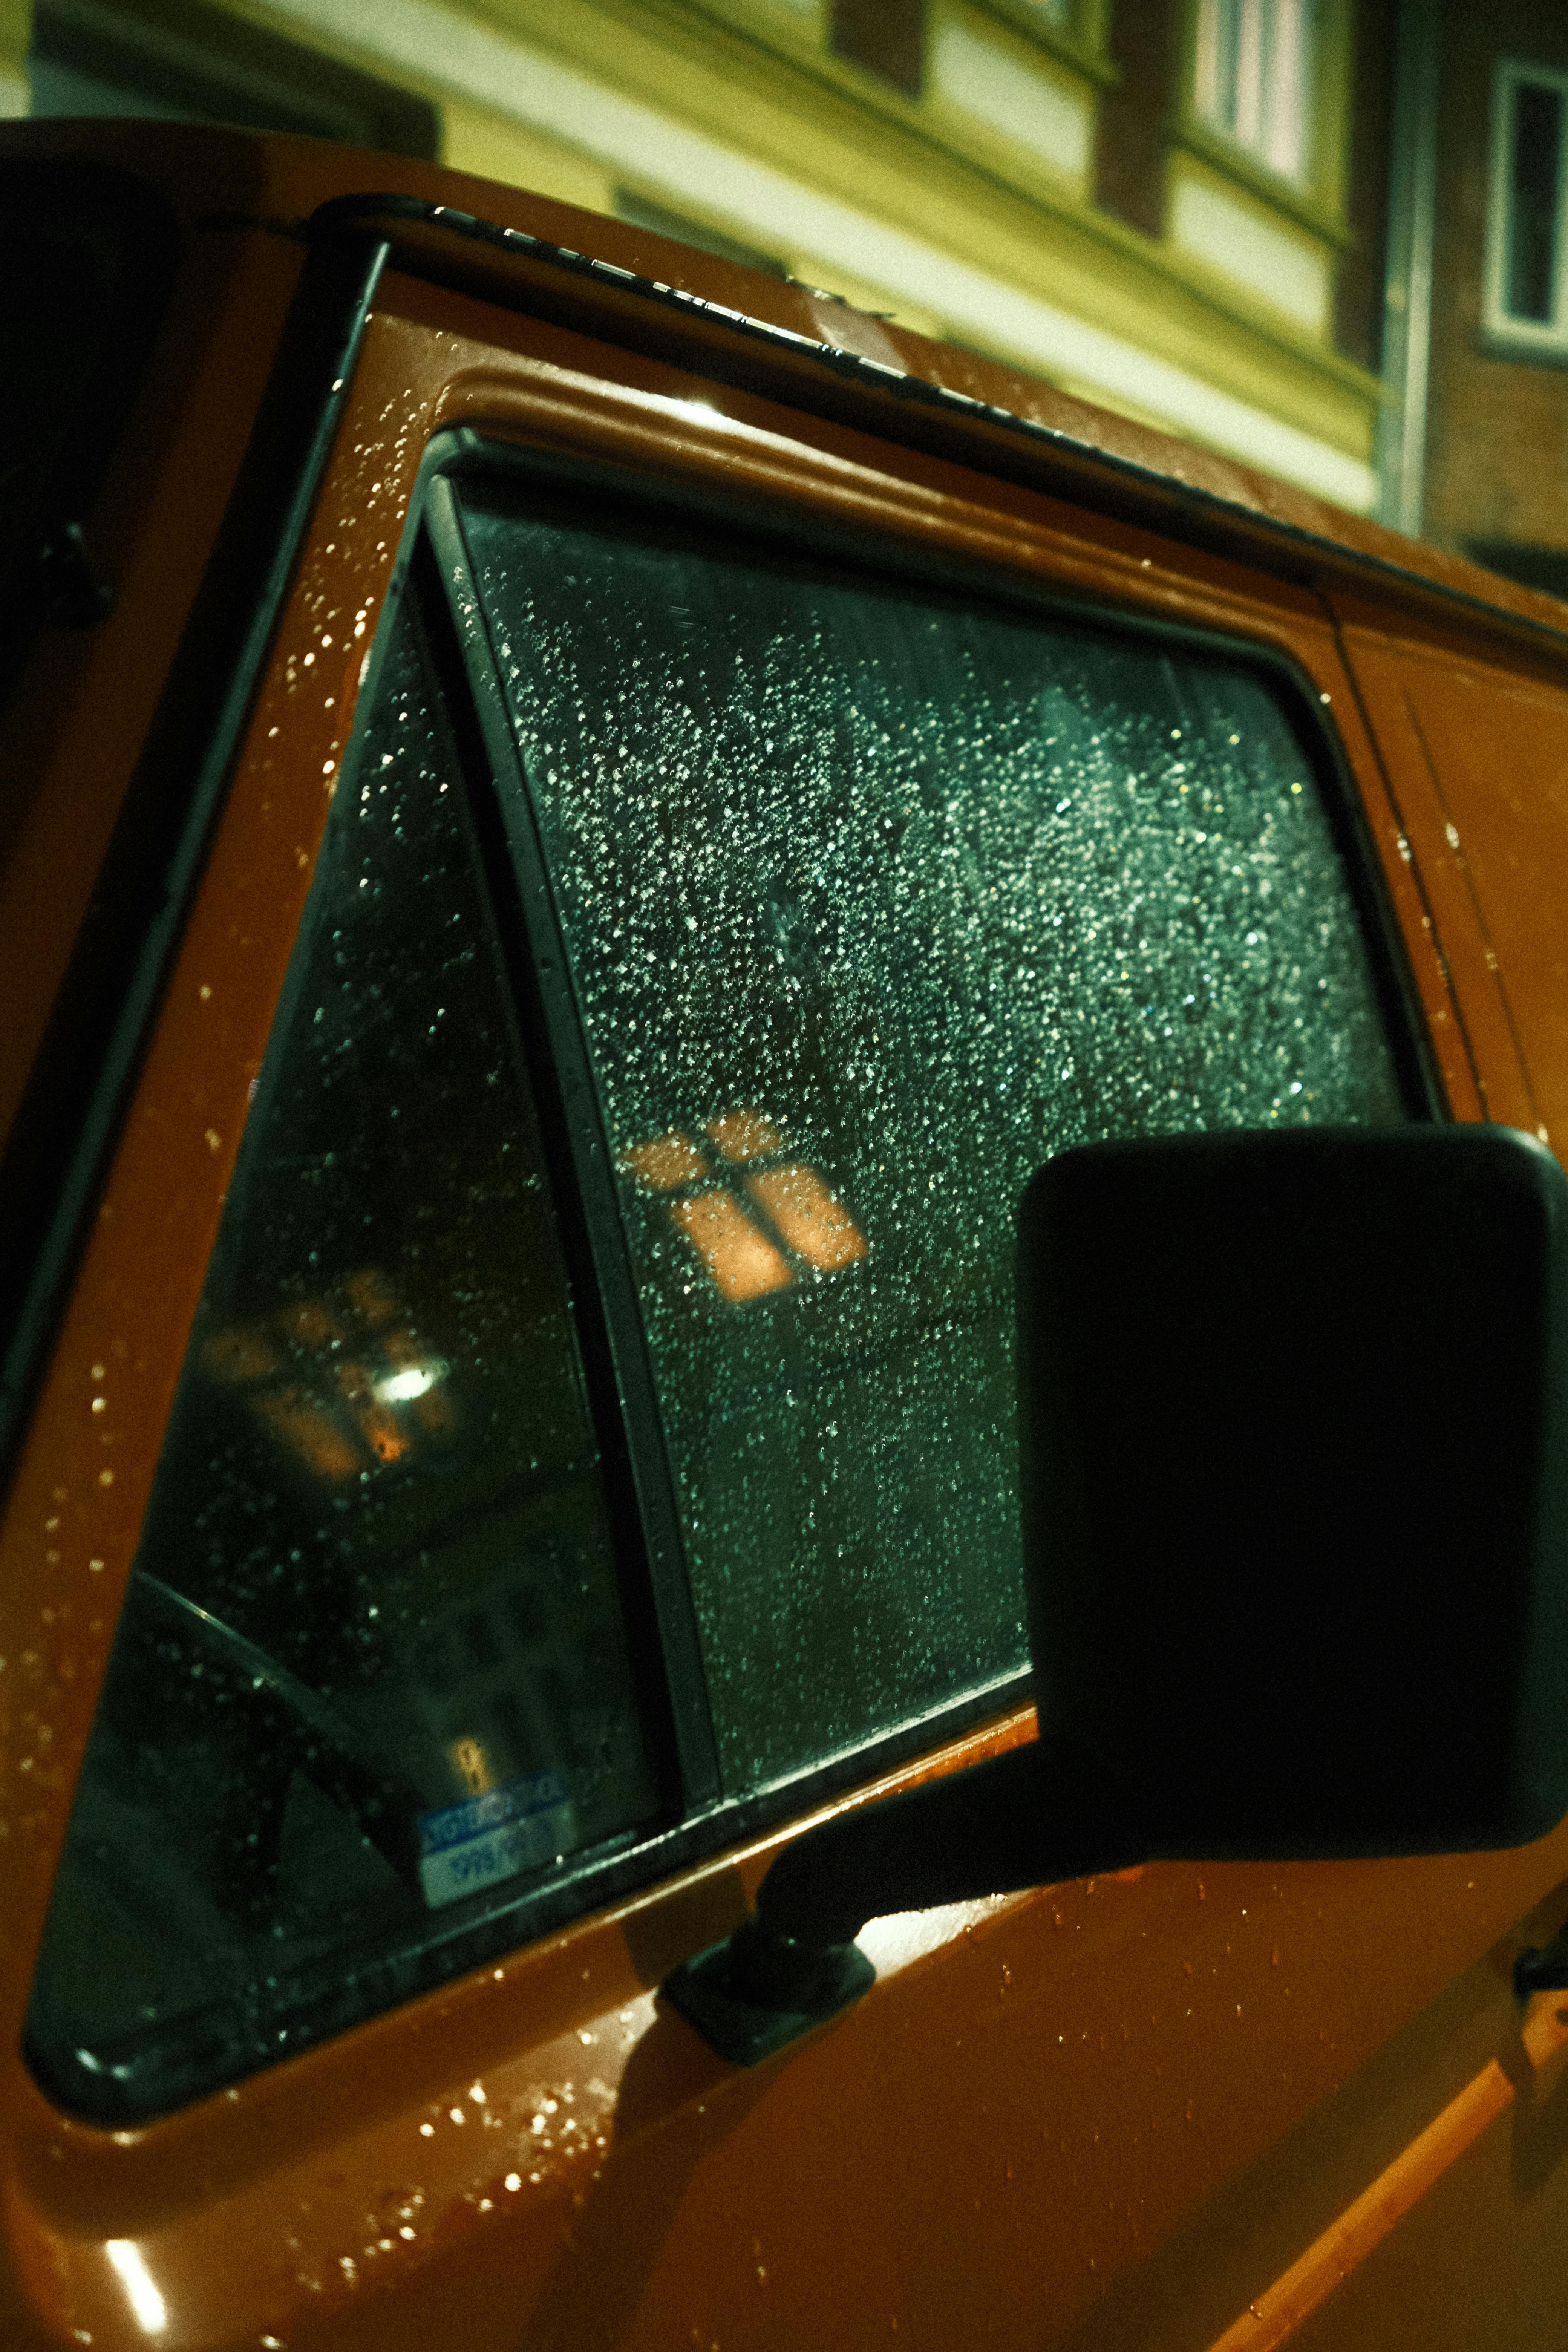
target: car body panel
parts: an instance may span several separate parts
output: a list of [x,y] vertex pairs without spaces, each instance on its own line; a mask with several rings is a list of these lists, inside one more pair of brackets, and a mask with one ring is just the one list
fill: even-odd
[[[1509,657],[1502,646],[1412,633],[1391,615],[1369,615],[1348,598],[1344,600],[1346,648],[1383,740],[1402,744],[1418,856],[1433,888],[1469,902],[1469,924],[1495,971],[1514,1053],[1528,1070],[1537,1130],[1547,1137],[1568,1118],[1568,1030],[1563,985],[1568,974],[1552,914],[1568,816],[1568,783],[1561,744],[1565,707],[1562,684],[1547,666]],[[1489,1058],[1506,1063],[1508,1050],[1499,1037]]]

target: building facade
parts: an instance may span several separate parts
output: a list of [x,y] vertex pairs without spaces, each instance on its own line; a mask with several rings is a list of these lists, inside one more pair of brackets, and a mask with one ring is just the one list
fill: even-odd
[[1030,372],[1362,511],[1376,507],[1390,0],[4,0],[0,36],[13,111],[157,112],[268,123],[412,152],[709,243]]
[[1485,11],[1448,8],[1443,20],[1430,124],[1430,323],[1420,528],[1426,537],[1530,585],[1568,596],[1568,6],[1563,0],[1494,0]]

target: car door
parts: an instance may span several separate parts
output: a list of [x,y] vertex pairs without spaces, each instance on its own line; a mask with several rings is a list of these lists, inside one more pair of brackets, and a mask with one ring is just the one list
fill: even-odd
[[1475,2296],[1516,2280],[1512,2342],[1533,2345],[1558,2171],[1551,2020],[1521,2040],[1508,1964],[1562,1924],[1563,1842],[1506,1856],[1144,1871],[877,1922],[862,1939],[879,1979],[857,2008],[753,2070],[725,2064],[658,1996],[668,1969],[735,1926],[773,1850],[806,1822],[1031,1736],[1010,1433],[1010,1216],[1033,1168],[1072,1141],[1190,1127],[1473,1116],[1481,980],[1437,943],[1323,605],[1301,584],[1192,544],[1009,454],[955,403],[941,451],[910,446],[881,379],[850,353],[679,310],[668,287],[458,218],[367,211],[390,247],[337,438],[18,1465],[5,1531],[18,1746],[9,2215],[18,2341],[512,2345],[1119,2343],[1387,2339],[1390,2252],[1477,2152],[1512,2220],[1449,2231]]

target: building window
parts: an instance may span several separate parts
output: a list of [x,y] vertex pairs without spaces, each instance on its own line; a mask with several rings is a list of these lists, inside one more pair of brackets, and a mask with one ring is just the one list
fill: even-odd
[[34,117],[132,118],[235,124],[257,130],[292,132],[434,162],[441,144],[439,111],[430,101],[204,0],[35,0],[27,65]]
[[1313,89],[1313,0],[1198,0],[1194,66],[1194,95],[1199,119],[1269,168],[1293,182],[1305,182],[1310,168],[1310,131]]
[[1485,283],[1485,320],[1489,332],[1521,346],[1568,348],[1568,289],[1563,285],[1565,238],[1563,234],[1565,109],[1568,104],[1568,75],[1503,59],[1496,68]]

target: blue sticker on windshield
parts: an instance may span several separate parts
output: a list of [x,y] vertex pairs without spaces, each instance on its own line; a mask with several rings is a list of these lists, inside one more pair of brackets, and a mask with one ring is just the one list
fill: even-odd
[[574,1839],[574,1810],[565,1776],[557,1769],[521,1777],[417,1818],[421,1885],[428,1906],[438,1908],[486,1885],[552,1860],[569,1849]]

